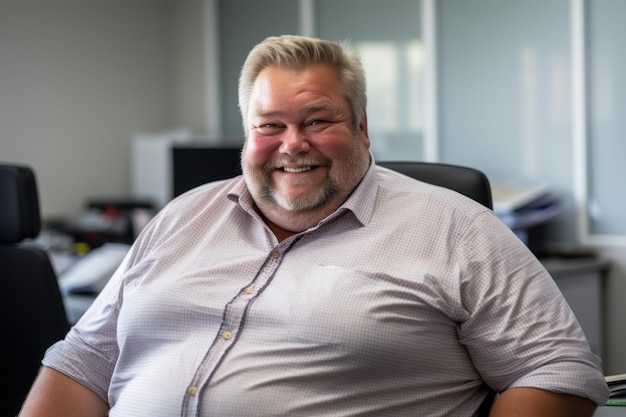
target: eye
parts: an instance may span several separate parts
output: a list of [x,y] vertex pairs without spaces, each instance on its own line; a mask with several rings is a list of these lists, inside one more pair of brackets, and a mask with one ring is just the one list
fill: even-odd
[[266,124],[261,124],[255,127],[255,129],[259,134],[264,135],[274,135],[278,134],[282,131],[283,127],[277,124],[273,123],[264,123]]
[[328,126],[330,122],[323,120],[319,119],[316,119],[311,121],[306,124],[306,128],[311,131],[316,132],[320,131],[324,129]]

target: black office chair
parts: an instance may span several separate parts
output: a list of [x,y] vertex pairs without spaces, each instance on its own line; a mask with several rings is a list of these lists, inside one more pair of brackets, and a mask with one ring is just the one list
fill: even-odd
[[41,224],[36,179],[32,170],[28,166],[9,164],[0,164],[0,290],[3,298],[0,304],[0,317],[2,318],[3,356],[2,378],[3,382],[1,416],[16,416],[37,374],[44,352],[54,342],[64,337],[69,328],[68,320],[54,270],[46,251],[27,241],[39,235]]
[[[451,189],[469,197],[491,209],[493,208],[493,203],[490,183],[486,175],[479,170],[464,166],[441,163],[417,162],[383,161],[376,164],[383,166],[418,180]],[[491,406],[496,396],[495,391],[490,391],[478,411],[477,417],[487,417],[490,412]]]
[[422,181],[454,190],[469,197],[491,209],[493,208],[492,194],[490,184],[488,179],[484,173],[476,169],[464,166],[443,163],[417,162],[383,161],[376,164],[388,168],[408,176]]

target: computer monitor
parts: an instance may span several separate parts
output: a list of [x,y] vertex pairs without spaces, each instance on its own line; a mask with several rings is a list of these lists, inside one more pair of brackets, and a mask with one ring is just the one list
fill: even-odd
[[201,145],[175,145],[172,149],[172,154],[173,196],[175,197],[195,187],[211,181],[231,178],[241,174],[240,159],[241,147],[220,147]]

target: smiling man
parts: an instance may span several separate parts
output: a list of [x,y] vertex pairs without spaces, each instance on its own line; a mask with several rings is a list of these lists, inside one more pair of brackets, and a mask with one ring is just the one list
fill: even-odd
[[491,417],[544,416],[588,417],[609,396],[599,358],[593,355],[578,322],[550,276],[525,245],[487,208],[453,191],[418,181],[375,165],[367,130],[365,75],[357,57],[337,43],[299,36],[268,37],[251,51],[241,71],[239,99],[246,139],[242,152],[243,176],[202,185],[171,201],[144,229],[102,293],[65,338],[46,351],[41,372],[24,405],[20,417],[188,416],[219,417],[298,417],[475,416],[495,390],[499,395],[491,409]]
[[242,165],[248,187],[261,213],[280,240],[315,225],[338,208],[349,196],[365,174],[370,164],[369,141],[365,115],[354,116],[348,101],[336,75],[339,69],[328,65],[314,65],[310,67],[294,68],[268,67],[261,70],[255,79],[247,106],[247,113],[244,118],[247,137],[243,150]]

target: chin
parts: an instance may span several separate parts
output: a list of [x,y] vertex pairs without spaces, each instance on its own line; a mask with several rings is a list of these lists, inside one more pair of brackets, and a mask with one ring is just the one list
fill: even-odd
[[272,199],[275,204],[288,211],[293,212],[302,212],[315,210],[331,204],[333,200],[337,197],[338,191],[336,187],[331,184],[327,184],[315,190],[306,194],[288,195],[289,196],[282,195],[274,190],[272,193]]

